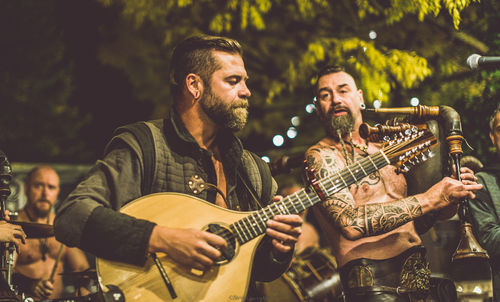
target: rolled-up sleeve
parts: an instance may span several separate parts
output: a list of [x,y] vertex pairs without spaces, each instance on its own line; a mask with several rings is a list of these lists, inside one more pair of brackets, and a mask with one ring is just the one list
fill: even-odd
[[136,218],[120,213],[119,209],[125,204],[141,196],[141,187],[142,171],[138,155],[124,142],[115,144],[102,160],[98,160],[87,176],[69,195],[58,210],[54,224],[56,239],[70,246],[75,246],[102,258],[138,265],[142,265],[146,261],[148,245],[154,223]]

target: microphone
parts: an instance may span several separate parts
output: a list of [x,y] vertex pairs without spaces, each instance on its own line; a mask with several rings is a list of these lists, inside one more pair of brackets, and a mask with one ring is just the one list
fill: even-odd
[[500,67],[500,57],[496,56],[481,56],[477,54],[473,54],[468,57],[467,62],[468,66],[473,70],[477,69],[481,67]]

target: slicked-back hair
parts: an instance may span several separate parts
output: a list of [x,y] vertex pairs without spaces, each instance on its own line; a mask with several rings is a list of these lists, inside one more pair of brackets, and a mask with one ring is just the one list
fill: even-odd
[[346,72],[344,67],[343,66],[335,65],[327,65],[320,69],[317,73],[315,77],[315,82],[313,88],[313,93],[317,98],[318,83],[319,79],[323,76],[330,74],[341,72]]
[[243,52],[240,44],[236,41],[230,38],[215,36],[204,35],[191,37],[186,39],[177,45],[171,58],[170,71],[170,78],[171,90],[174,97],[180,96],[183,88],[185,77],[190,73],[198,74],[206,86],[211,76],[220,66],[213,55],[213,51],[221,51],[242,56]]
[[494,130],[493,127],[494,129],[494,124],[496,116],[500,111],[500,104],[493,112],[491,116],[490,117],[489,123],[490,131],[491,133],[495,132],[492,130]]

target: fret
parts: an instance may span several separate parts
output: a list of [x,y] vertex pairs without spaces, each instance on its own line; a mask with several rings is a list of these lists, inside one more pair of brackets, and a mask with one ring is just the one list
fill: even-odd
[[255,230],[252,223],[250,220],[249,216],[248,216],[242,219],[243,223],[247,229],[250,236],[250,239],[254,238],[256,236],[260,234]]
[[272,217],[273,217],[278,214],[275,212],[275,209],[273,209],[274,204],[272,204],[268,206],[268,208],[270,211],[271,216],[268,218],[272,219]]
[[286,214],[291,214],[288,208],[284,202],[282,202],[281,201],[280,206],[285,213]]
[[[306,209],[306,207],[303,202],[301,198],[299,198],[300,205],[302,206],[302,210]],[[303,190],[299,192],[304,192],[305,194],[305,191]],[[298,197],[298,194],[297,195]]]
[[385,159],[388,165],[389,163],[390,165],[390,161],[382,150],[380,152]]
[[276,203],[273,204],[277,211],[277,214],[282,214],[284,215],[285,213],[281,211],[283,209]]
[[356,162],[359,166],[361,170],[362,170],[366,177],[368,174],[363,168],[359,160],[358,162]]
[[[314,205],[316,203],[312,201],[314,200],[311,200],[310,196],[308,195],[310,194],[306,194],[307,199],[310,201],[310,206]],[[317,197],[317,195],[314,196]]]
[[236,234],[237,240],[241,243],[243,242],[243,238],[242,240],[241,236],[237,230],[235,226],[235,224],[233,224],[229,226],[233,234]]
[[[267,217],[262,218],[261,213],[261,211],[264,209],[257,211],[257,215],[261,221],[261,224],[265,225],[267,220]],[[265,216],[265,213],[264,214]]]
[[[250,234],[253,238],[257,235],[260,234],[255,230],[254,225],[255,224],[251,223],[250,218],[252,216],[249,216],[243,219],[247,221],[246,222],[245,225],[249,225],[251,228],[251,229],[249,228],[250,231],[253,230],[254,232],[253,234],[251,231]],[[255,236],[254,236],[254,233],[255,233]]]
[[[267,219],[267,220],[272,219],[272,218],[274,215],[273,211],[272,210],[271,205],[264,208],[264,214],[266,215]],[[265,211],[267,209],[269,210],[269,214],[268,215]]]
[[244,242],[248,241],[249,239],[245,230],[242,226],[242,221],[240,220],[235,223],[239,224],[239,228],[241,229],[242,233],[242,235],[244,236],[243,240],[244,238]]
[[326,192],[327,192],[327,189],[322,181],[319,181],[318,184],[320,187],[321,191]]
[[[295,212],[295,213],[299,213],[299,212],[295,206],[295,202],[289,197],[288,199],[290,202]],[[294,194],[297,199],[297,192],[294,193]]]
[[328,196],[332,194],[337,188],[337,185],[333,182],[334,178],[330,177],[328,177],[322,180],[324,182],[328,182],[329,184],[329,185],[325,191],[326,195]]
[[[346,188],[348,185],[344,180],[340,174],[338,170],[336,171],[335,171],[344,184]],[[338,180],[337,181],[338,183]]]
[[376,170],[378,170],[382,167],[386,165],[386,163],[384,159],[382,159],[384,158],[380,156],[376,158],[374,158],[374,162],[377,166]]
[[287,205],[287,200],[283,199],[282,198],[281,204],[287,213],[288,214],[292,214],[292,212],[288,204]]
[[244,230],[245,237],[247,238],[247,242],[248,241],[252,239],[252,235],[249,228],[248,229],[248,225],[242,220],[240,220],[240,224]]
[[348,165],[346,168],[352,176],[355,182],[357,182],[358,181],[355,176],[350,169]]
[[238,236],[240,243],[242,243],[246,242],[244,238],[243,237],[242,232],[240,228],[237,223],[240,221],[238,221],[233,224],[233,225],[237,235],[238,235]]
[[368,158],[372,164],[375,168],[375,170],[378,170],[378,167],[377,166],[373,161],[370,155]]
[[252,218],[254,222],[254,226],[257,227],[258,233],[259,234],[263,232],[262,228],[261,230],[261,225],[257,220],[257,218],[255,214],[248,217],[251,218]]

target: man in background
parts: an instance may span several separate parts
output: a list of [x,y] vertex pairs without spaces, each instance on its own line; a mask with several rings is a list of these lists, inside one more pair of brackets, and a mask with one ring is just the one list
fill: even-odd
[[483,184],[483,189],[476,193],[476,198],[470,203],[470,207],[474,232],[481,246],[486,249],[490,257],[492,273],[493,291],[495,301],[500,301],[500,203],[500,105],[493,113],[490,118],[489,123],[490,131],[489,135],[492,143],[496,150],[496,161],[487,165],[476,174],[479,183]]
[[[77,248],[68,248],[52,237],[45,238],[27,239],[25,244],[20,245],[18,257],[14,269],[13,282],[21,292],[38,300],[60,298],[63,291],[63,282],[61,274],[65,265],[71,272],[80,272],[88,269],[89,265],[85,254]],[[55,215],[52,210],[59,193],[59,177],[56,171],[48,166],[38,166],[28,173],[25,183],[25,191],[27,199],[27,205],[19,212],[18,221],[52,225]]]

